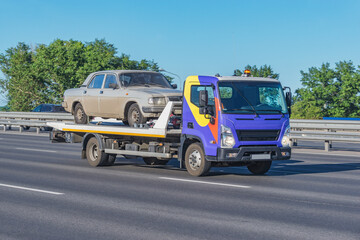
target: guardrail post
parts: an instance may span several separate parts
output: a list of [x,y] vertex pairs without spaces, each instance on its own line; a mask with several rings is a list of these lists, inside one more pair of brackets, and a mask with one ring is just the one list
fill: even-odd
[[40,132],[40,127],[37,127],[36,130],[37,134],[41,133]]
[[4,125],[4,127],[3,131],[6,132],[7,126],[8,125]]
[[325,151],[327,151],[328,153],[330,145],[329,141],[325,141]]
[[19,133],[22,133],[22,126],[19,126]]

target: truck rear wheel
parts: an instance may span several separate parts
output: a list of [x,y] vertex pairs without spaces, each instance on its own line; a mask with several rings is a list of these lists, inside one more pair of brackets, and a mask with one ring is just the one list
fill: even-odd
[[167,164],[169,160],[160,160],[155,157],[144,157],[143,159],[146,164],[149,165],[165,165]]
[[253,163],[252,163],[249,165],[247,167],[250,172],[256,175],[262,175],[266,173],[270,169],[272,162],[273,161],[258,161]]
[[102,151],[101,152],[100,145],[95,137],[93,137],[87,142],[86,149],[86,156],[89,164],[94,167],[107,165],[109,159],[109,155]]
[[189,173],[190,174],[194,176],[202,176],[206,175],[209,171],[211,167],[211,163],[205,159],[205,155],[202,147],[200,143],[192,143],[187,149],[185,155],[185,164],[186,168]]
[[74,111],[74,119],[76,124],[87,124],[88,122],[88,117],[85,112],[81,104],[79,103],[75,106]]

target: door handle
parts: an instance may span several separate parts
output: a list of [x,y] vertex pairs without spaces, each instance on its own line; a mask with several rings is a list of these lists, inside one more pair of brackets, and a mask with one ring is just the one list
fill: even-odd
[[100,94],[103,94],[103,91],[101,89]]

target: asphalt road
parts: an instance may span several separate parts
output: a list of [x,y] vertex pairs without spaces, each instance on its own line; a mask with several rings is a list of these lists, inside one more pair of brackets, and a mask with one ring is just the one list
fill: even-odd
[[85,160],[80,159],[80,144],[51,144],[47,137],[28,134],[0,133],[0,239],[190,239],[355,239],[360,240],[360,153],[356,144],[345,152],[341,147],[334,147],[334,151],[328,154],[321,150],[322,144],[304,143],[309,146],[295,148],[291,161],[275,162],[266,176],[252,176],[245,167],[213,168],[209,177],[193,178],[184,170],[178,170],[178,161],[172,160],[166,167],[151,167],[144,165],[141,159],[128,160],[117,157],[116,166],[97,168],[90,167]]

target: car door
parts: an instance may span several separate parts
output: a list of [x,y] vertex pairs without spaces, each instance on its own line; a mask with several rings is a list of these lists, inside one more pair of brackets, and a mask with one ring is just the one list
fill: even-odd
[[118,79],[117,79],[115,74],[109,74],[111,73],[107,74],[106,73],[105,82],[102,89],[102,90],[99,95],[99,112],[101,112],[101,116],[115,118],[119,118],[121,108],[119,102],[119,97],[121,93],[121,91]]
[[88,116],[102,116],[100,115],[99,114],[99,102],[98,98],[102,90],[102,86],[104,81],[105,74],[96,74],[92,79],[87,87],[87,89],[83,91],[82,102],[85,112]]

